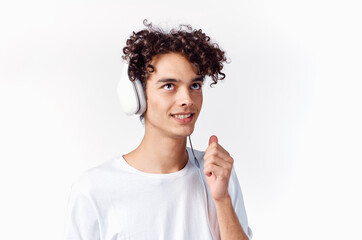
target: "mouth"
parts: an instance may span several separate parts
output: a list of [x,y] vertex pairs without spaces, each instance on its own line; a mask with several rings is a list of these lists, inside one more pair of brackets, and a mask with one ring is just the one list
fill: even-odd
[[188,123],[192,121],[194,114],[195,113],[191,113],[189,114],[171,114],[171,115],[177,122],[182,123]]

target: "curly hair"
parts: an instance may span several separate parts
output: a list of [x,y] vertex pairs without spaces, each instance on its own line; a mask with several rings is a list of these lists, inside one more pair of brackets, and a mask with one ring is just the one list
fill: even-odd
[[[178,29],[172,29],[168,32],[156,27],[152,26],[152,23],[147,23],[147,19],[144,19],[143,23],[147,28],[138,32],[134,32],[126,42],[126,46],[123,50],[124,55],[121,57],[129,63],[129,69],[128,74],[131,81],[138,79],[141,81],[144,90],[146,90],[146,81],[154,70],[154,66],[150,65],[153,57],[159,54],[164,54],[172,52],[179,53],[188,59],[189,62],[196,67],[198,73],[201,77],[210,76],[213,81],[210,85],[210,87],[225,78],[225,74],[220,71],[223,69],[223,62],[227,62],[224,51],[221,50],[217,43],[210,42],[210,37],[203,33],[201,29],[197,30],[192,28],[190,25],[180,24]],[[140,117],[141,123],[144,117],[144,113]]]

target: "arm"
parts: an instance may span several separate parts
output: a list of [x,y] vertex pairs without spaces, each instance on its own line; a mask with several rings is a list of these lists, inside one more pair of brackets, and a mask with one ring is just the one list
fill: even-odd
[[83,192],[81,187],[77,183],[72,186],[71,192],[68,199],[68,203],[65,223],[64,234],[64,240],[99,240],[100,238],[99,223],[97,214],[93,204],[91,200],[88,195]]
[[218,219],[219,226],[220,230],[221,240],[249,240],[245,233],[244,232],[240,223],[234,210],[230,196],[229,195],[222,200],[214,201],[215,203]]
[[221,237],[222,240],[231,240],[235,239],[242,240],[247,240],[253,238],[253,233],[249,227],[242,194],[239,182],[233,166],[234,160],[226,150],[222,146],[218,144],[218,140],[216,136],[212,136],[209,141],[209,145],[204,154],[204,166],[203,170],[213,199],[215,204]]

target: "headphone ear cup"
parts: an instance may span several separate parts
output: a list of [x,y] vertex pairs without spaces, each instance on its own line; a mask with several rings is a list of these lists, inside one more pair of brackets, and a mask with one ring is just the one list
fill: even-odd
[[146,100],[144,91],[140,80],[136,79],[134,82],[129,79],[128,72],[129,64],[123,62],[121,77],[117,87],[117,92],[123,112],[128,115],[141,114],[145,112],[146,108]]
[[145,93],[141,82],[140,80],[136,79],[134,82],[135,88],[136,86],[138,101],[139,99],[139,109],[136,114],[143,114],[146,110],[146,108],[147,106]]

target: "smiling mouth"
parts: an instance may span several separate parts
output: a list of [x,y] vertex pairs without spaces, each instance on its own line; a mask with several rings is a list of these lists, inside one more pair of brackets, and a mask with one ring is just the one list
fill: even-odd
[[171,116],[175,118],[179,119],[183,120],[181,119],[186,119],[190,118],[195,114],[193,113],[189,114],[178,114],[180,115],[176,114],[171,114]]

